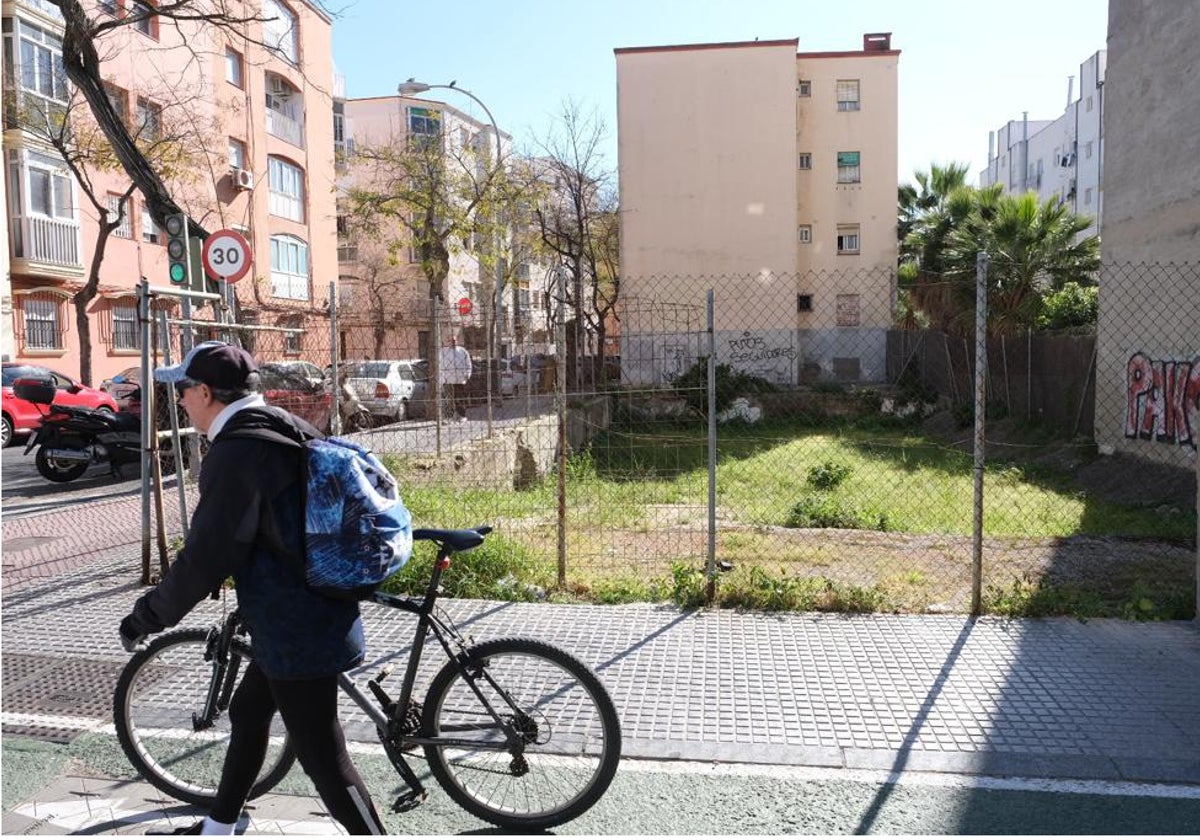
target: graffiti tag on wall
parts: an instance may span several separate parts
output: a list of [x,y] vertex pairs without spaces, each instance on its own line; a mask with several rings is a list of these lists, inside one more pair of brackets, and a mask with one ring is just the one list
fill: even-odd
[[740,337],[728,339],[724,354],[717,356],[740,370],[756,374],[773,381],[788,381],[795,366],[798,350],[790,343],[773,345],[766,337],[746,331]]
[[1200,355],[1191,361],[1171,360],[1154,360],[1142,352],[1131,354],[1127,363],[1125,436],[1184,446],[1196,449],[1200,418]]

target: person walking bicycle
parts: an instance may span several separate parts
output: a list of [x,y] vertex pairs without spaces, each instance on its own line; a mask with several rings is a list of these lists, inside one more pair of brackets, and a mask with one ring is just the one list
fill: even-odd
[[232,730],[215,802],[205,819],[175,834],[232,834],[267,752],[271,720],[278,710],[301,764],[331,815],[351,834],[383,834],[382,824],[367,789],[348,754],[337,711],[338,675],[362,663],[366,644],[357,602],[336,600],[311,592],[304,583],[303,441],[322,435],[304,420],[266,404],[258,388],[257,362],[242,349],[217,340],[198,344],[179,364],[155,370],[156,381],[173,384],[182,407],[211,445],[202,465],[199,499],[184,548],[161,582],[137,601],[118,629],[124,649],[134,651],[146,636],[176,625],[194,606],[231,576],[236,584],[240,612],[251,633],[251,661],[229,707]]

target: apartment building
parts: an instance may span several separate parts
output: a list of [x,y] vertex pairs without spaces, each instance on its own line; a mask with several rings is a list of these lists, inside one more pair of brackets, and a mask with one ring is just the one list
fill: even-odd
[[1054,196],[1066,204],[1076,213],[1093,219],[1091,226],[1079,235],[1085,237],[1099,234],[1103,216],[1104,118],[1105,107],[1104,86],[1107,64],[1107,52],[1101,49],[1080,65],[1078,96],[1075,91],[1075,76],[1068,80],[1065,112],[1054,120],[1012,120],[989,134],[988,166],[978,174],[980,187],[1003,183],[1006,192],[1018,194],[1033,190],[1043,202]]
[[[821,378],[848,381],[881,381],[885,375],[885,334],[892,321],[896,261],[897,83],[899,51],[891,48],[890,33],[868,33],[855,51],[797,52],[798,39],[616,49],[622,294],[627,301],[651,299],[703,308],[707,289],[714,289],[718,360],[784,385]],[[638,322],[629,311],[622,324],[622,370],[628,380],[662,382],[708,352],[677,337],[653,338],[664,327]]]
[[[352,188],[386,192],[389,178],[399,177],[404,166],[375,164],[381,150],[392,150],[382,156],[400,156],[414,143],[436,143],[454,177],[462,176],[462,183],[483,184],[495,155],[496,134],[491,122],[482,122],[444,102],[407,95],[346,99],[342,105],[346,158],[338,189],[343,198],[339,247],[339,331],[344,358],[429,358],[432,339],[432,292],[410,234],[399,224],[381,234],[356,234],[346,197]],[[478,359],[489,355],[488,319],[498,303],[493,347],[501,358],[548,351],[549,334],[545,312],[546,271],[528,247],[527,220],[513,219],[503,239],[500,262],[501,292],[497,299],[495,261],[480,256],[491,253],[496,244],[470,235],[448,236],[449,272],[441,292],[440,317],[443,344],[452,333]],[[501,132],[500,141],[510,169],[522,164],[511,156],[512,136]]]
[[1200,64],[1200,18],[1193,5],[1109,0],[1108,43],[1111,66],[1105,115],[1107,146],[1105,185],[1108,198],[1101,231],[1101,267],[1096,359],[1096,439],[1103,452],[1118,451],[1187,468],[1194,467],[1200,439],[1200,249],[1197,237],[1200,207],[1200,115],[1195,96],[1185,82]]
[[[105,34],[98,45],[108,94],[134,132],[171,148],[172,159],[161,169],[177,203],[210,231],[228,227],[243,232],[251,244],[254,261],[250,275],[233,286],[239,320],[314,332],[271,344],[282,356],[307,357],[313,347],[328,347],[327,285],[337,277],[332,102],[331,20],[318,4],[300,0],[261,0],[261,22],[249,22],[236,32],[193,21],[175,22],[153,16]],[[3,140],[11,265],[13,360],[44,365],[78,377],[80,348],[70,298],[86,281],[99,229],[98,214],[57,155],[23,113],[68,113],[85,126],[89,117],[62,71],[62,20],[57,7],[46,0],[4,0],[3,9],[6,108]],[[154,285],[168,286],[164,235],[135,191],[128,203],[124,223],[109,237],[100,272],[100,294],[88,307],[92,338],[93,384],[135,363],[140,350],[133,288],[143,275]],[[88,173],[97,195],[113,211],[130,183],[120,170],[96,168]],[[91,0],[84,4],[90,16],[119,18],[149,7],[138,0]]]

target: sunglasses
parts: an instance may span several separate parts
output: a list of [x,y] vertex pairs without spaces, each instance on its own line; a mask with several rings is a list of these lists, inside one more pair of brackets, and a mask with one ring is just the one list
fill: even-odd
[[176,394],[181,397],[186,390],[199,384],[193,380],[185,378],[178,381],[174,384]]

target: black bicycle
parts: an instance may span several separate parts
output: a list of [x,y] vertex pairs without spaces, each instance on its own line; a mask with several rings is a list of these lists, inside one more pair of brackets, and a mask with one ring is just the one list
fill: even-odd
[[[423,802],[427,793],[403,753],[421,748],[435,779],[453,800],[476,817],[505,828],[525,831],[553,827],[578,817],[598,801],[613,780],[620,757],[621,736],[617,712],[604,686],[590,668],[562,648],[531,638],[503,638],[475,644],[436,606],[440,582],[454,555],[479,546],[491,527],[464,530],[415,530],[414,540],[431,540],[438,549],[431,580],[422,598],[375,593],[373,602],[417,615],[417,628],[398,696],[393,698],[383,686],[393,669],[389,666],[367,682],[371,698],[345,673],[338,680],[343,691],[366,714],[383,749],[408,788],[393,804],[398,812]],[[158,789],[189,804],[205,805],[214,800],[230,732],[227,710],[239,677],[250,660],[250,648],[236,609],[211,629],[184,629],[160,635],[133,656],[120,675],[114,699],[114,718],[119,741],[132,764]],[[275,715],[267,760],[251,792],[252,799],[272,789],[288,772],[295,758],[279,716]],[[431,679],[422,703],[413,698],[425,644],[431,633],[449,658]]]

